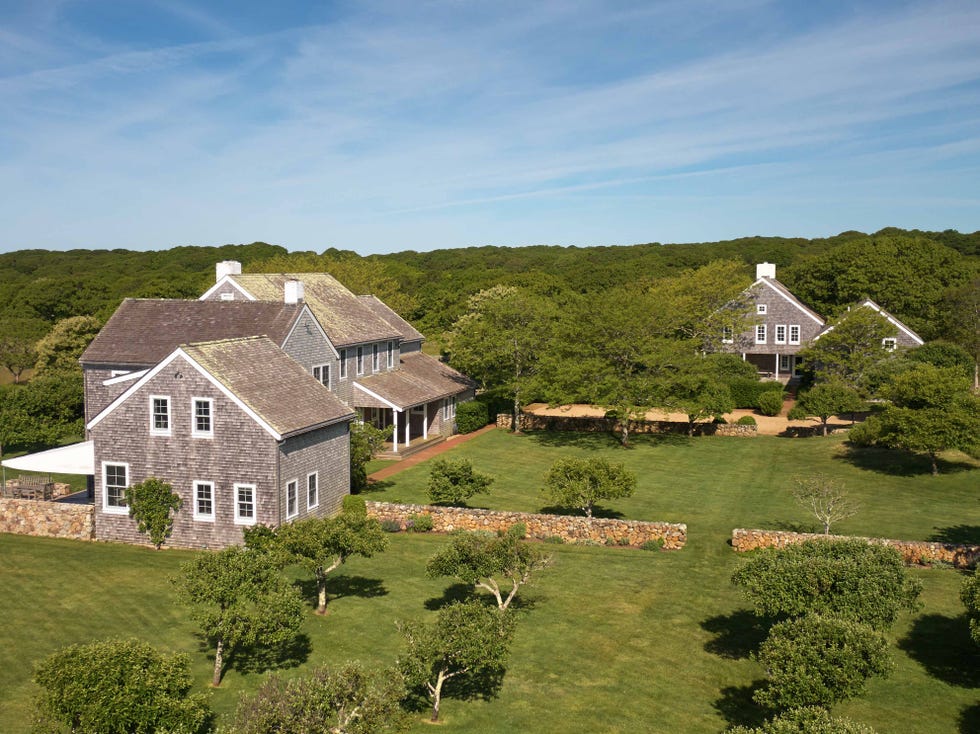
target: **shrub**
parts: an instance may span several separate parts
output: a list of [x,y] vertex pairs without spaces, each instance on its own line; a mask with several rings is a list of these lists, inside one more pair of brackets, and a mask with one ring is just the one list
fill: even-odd
[[51,655],[35,666],[34,680],[40,688],[35,700],[38,729],[56,731],[117,732],[178,731],[192,733],[204,730],[211,717],[206,698],[200,694],[190,694],[193,686],[189,657],[185,654],[164,654],[138,639],[101,641],[83,645],[73,645]]
[[757,408],[760,395],[766,392],[773,391],[782,392],[783,388],[782,383],[771,381],[764,382],[751,378],[736,378],[727,383],[736,408]]
[[382,530],[389,533],[396,533],[401,531],[402,529],[401,523],[395,520],[385,520],[381,522]]
[[810,614],[800,618],[783,621],[773,626],[768,637],[755,656],[768,673],[767,685],[757,691],[753,697],[757,703],[778,710],[807,706],[828,706],[863,693],[868,679],[874,676],[885,677],[891,669],[886,638],[867,625],[830,616]]
[[457,430],[461,433],[469,433],[477,430],[485,426],[489,423],[489,414],[486,404],[474,400],[461,403],[457,406],[456,419]]
[[594,504],[599,500],[629,497],[633,494],[636,484],[636,476],[621,464],[613,464],[603,458],[589,459],[562,458],[555,461],[545,477],[545,486],[541,491],[549,500],[562,507],[574,507],[582,510],[588,517],[592,517]]
[[818,707],[800,707],[788,711],[766,722],[759,727],[737,726],[728,730],[726,734],[876,734],[874,729],[866,725],[844,718],[834,717],[825,709]]
[[975,572],[973,576],[965,580],[961,590],[960,597],[966,609],[970,627],[971,636],[976,643],[980,646],[980,576]]
[[663,538],[658,538],[650,540],[644,542],[640,547],[642,550],[653,551],[658,551],[663,549],[665,543]]
[[753,416],[746,415],[739,418],[736,422],[737,425],[749,425],[756,426],[757,422]]
[[138,532],[148,535],[152,543],[158,550],[170,535],[173,527],[173,514],[179,510],[182,504],[180,496],[174,493],[171,485],[151,476],[141,483],[127,487],[124,491],[130,517],[136,519]]
[[552,535],[544,538],[543,542],[553,544],[564,544],[565,542],[564,538],[560,536],[556,535]]
[[524,539],[527,535],[527,527],[526,523],[520,522],[514,524],[508,528],[505,534],[518,539]]
[[852,446],[860,448],[866,448],[874,445],[880,433],[880,419],[876,416],[872,416],[852,427],[848,432],[847,440]]
[[466,459],[443,459],[433,462],[428,487],[428,494],[431,501],[435,504],[458,506],[465,506],[465,502],[475,494],[488,492],[489,485],[494,481],[494,477],[474,470],[471,462]]
[[763,415],[770,416],[777,416],[781,412],[783,403],[783,393],[780,391],[770,390],[761,393],[758,398],[758,406]]
[[365,517],[367,513],[365,500],[361,497],[356,495],[345,495],[342,501],[342,511],[345,515],[360,517]]
[[415,532],[419,533],[428,532],[432,530],[434,524],[433,519],[430,514],[412,514],[409,518],[407,525],[407,529],[411,532]]

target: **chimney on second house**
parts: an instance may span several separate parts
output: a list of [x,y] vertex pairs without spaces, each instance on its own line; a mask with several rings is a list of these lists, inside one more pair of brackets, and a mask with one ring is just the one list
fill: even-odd
[[774,263],[762,262],[764,263],[758,263],[756,267],[756,279],[766,278],[775,279],[775,275],[776,267]]
[[303,302],[304,298],[304,290],[303,281],[296,279],[290,279],[285,282],[284,293],[284,302],[287,304],[297,304]]
[[224,277],[228,275],[240,275],[242,272],[242,267],[240,262],[232,260],[227,260],[216,263],[216,283]]

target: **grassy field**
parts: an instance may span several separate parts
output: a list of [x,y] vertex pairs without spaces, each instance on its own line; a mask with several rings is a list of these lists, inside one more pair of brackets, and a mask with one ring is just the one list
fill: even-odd
[[[671,553],[597,547],[551,546],[557,561],[526,594],[510,665],[496,699],[444,702],[444,732],[721,732],[730,724],[757,721],[750,691],[764,673],[747,655],[760,636],[754,620],[728,578],[739,561],[727,543],[732,527],[810,527],[813,523],[789,499],[791,477],[820,471],[840,477],[864,507],[840,531],[893,537],[977,539],[980,523],[977,487],[980,470],[965,460],[945,463],[940,478],[929,477],[926,466],[881,452],[854,461],[838,439],[675,439],[643,442],[625,452],[604,436],[524,435],[492,432],[453,450],[498,477],[491,495],[477,498],[483,506],[538,511],[546,502],[537,494],[541,475],[559,454],[603,454],[626,463],[641,476],[636,496],[605,508],[630,517],[688,522],[690,538],[686,549]],[[163,648],[190,652],[199,686],[205,691],[211,663],[166,581],[192,553],[0,535],[0,646],[5,664],[0,667],[0,732],[19,732],[28,729],[32,662],[65,644],[113,635],[137,635]],[[934,734],[977,731],[980,724],[980,653],[969,641],[957,593],[963,575],[950,570],[915,569],[925,588],[919,613],[903,615],[893,631],[895,672],[888,680],[873,682],[867,697],[839,706],[837,711],[875,726],[879,732]],[[425,578],[425,560],[446,541],[440,536],[395,535],[390,550],[372,559],[353,559],[331,583],[335,598],[325,619],[310,614],[304,627],[310,644],[286,674],[350,658],[381,664],[393,661],[401,649],[395,620],[428,616],[449,597],[446,581]],[[253,688],[264,674],[246,659],[238,660],[212,695],[212,705],[222,718],[232,711],[241,692]],[[367,494],[372,499],[423,501],[427,469],[422,465],[403,472]],[[413,731],[429,731],[421,716]]]

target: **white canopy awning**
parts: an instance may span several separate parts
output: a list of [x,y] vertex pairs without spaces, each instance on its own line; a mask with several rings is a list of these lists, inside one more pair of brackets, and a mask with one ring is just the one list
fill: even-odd
[[86,441],[1,461],[3,467],[24,471],[71,474],[80,475],[95,475],[94,441]]

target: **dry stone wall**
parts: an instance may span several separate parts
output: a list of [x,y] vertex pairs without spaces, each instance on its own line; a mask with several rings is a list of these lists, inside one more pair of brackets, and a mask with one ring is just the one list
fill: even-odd
[[453,507],[366,502],[368,514],[382,522],[398,523],[405,530],[412,515],[429,515],[433,521],[433,530],[439,532],[452,532],[456,530],[498,532],[520,523],[526,525],[527,537],[539,539],[560,538],[566,543],[579,544],[602,544],[640,546],[649,541],[662,541],[665,550],[678,550],[686,544],[687,524],[617,520],[613,519],[509,512]]
[[[615,419],[583,416],[549,416],[522,414],[518,425],[522,431],[537,431],[614,432],[617,427]],[[757,436],[757,425],[719,424],[705,422],[695,424],[694,435],[743,436],[741,437]],[[641,421],[631,424],[630,431],[635,434],[656,433],[688,433],[688,423],[669,421]],[[509,430],[511,426],[511,415],[506,413],[498,414],[496,422],[497,427]]]
[[88,505],[68,504],[44,501],[3,498],[0,502],[0,533],[6,533],[85,540],[94,539],[94,506]]
[[[935,542],[913,541],[873,538],[859,538],[870,543],[874,543],[896,548],[900,553],[907,564],[929,564],[937,562],[946,563],[958,568],[967,568],[974,567],[980,559],[980,545],[960,545]],[[813,539],[833,539],[838,540],[855,539],[849,536],[826,536],[822,534],[800,533],[783,531],[752,529],[733,529],[732,534],[732,545],[735,551],[742,552],[771,547],[779,548]]]

